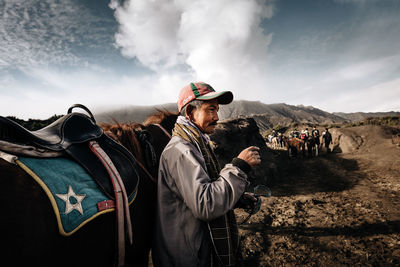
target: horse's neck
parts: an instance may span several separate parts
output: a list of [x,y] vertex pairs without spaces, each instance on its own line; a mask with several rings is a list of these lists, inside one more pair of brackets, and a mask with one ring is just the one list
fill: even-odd
[[171,134],[165,129],[166,128],[159,124],[153,124],[156,126],[160,128],[164,133],[167,137],[172,138]]

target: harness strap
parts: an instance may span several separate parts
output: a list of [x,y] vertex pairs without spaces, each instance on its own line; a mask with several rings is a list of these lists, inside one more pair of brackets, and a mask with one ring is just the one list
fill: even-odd
[[159,124],[153,124],[159,127],[166,135],[167,136],[171,139],[172,137],[170,133],[163,127]]
[[[142,169],[149,178],[155,183],[157,183],[157,181],[153,176],[146,168],[141,162],[135,159],[137,163]],[[166,129],[159,124],[152,124],[159,127],[165,134],[165,135],[171,139],[172,138],[171,136]],[[155,154],[154,150],[150,143],[146,140],[145,140],[149,146],[152,150],[152,154],[153,152],[155,156]]]
[[133,241],[132,236],[132,228],[129,209],[129,204],[127,195],[125,187],[119,174],[111,159],[109,157],[96,141],[89,141],[89,147],[99,159],[105,167],[111,179],[113,186],[115,195],[116,205],[117,230],[118,244],[117,266],[123,266],[125,261],[125,222],[126,226],[130,243],[132,244]]
[[149,178],[155,183],[157,183],[157,181],[149,172],[146,168],[141,162],[137,160],[137,163],[142,169]]

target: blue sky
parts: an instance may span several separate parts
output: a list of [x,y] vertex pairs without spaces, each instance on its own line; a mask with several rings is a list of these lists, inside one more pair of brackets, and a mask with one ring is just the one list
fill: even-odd
[[400,111],[400,0],[221,0],[217,1],[197,0],[190,1],[133,0],[127,1],[111,0],[0,0],[0,116],[12,115],[22,118],[47,118],[54,114],[64,114],[70,105],[77,103],[85,104],[94,112],[134,105],[151,105],[175,102],[180,89],[190,81],[206,81],[218,90],[232,90],[237,100],[258,100],[264,103],[279,103],[311,105],[329,112],[351,112]]

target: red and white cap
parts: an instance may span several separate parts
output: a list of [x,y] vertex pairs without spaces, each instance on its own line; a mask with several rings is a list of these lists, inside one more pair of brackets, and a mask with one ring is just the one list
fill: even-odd
[[233,100],[233,95],[231,91],[226,91],[216,92],[210,85],[203,82],[194,82],[196,83],[191,83],[182,88],[179,95],[177,105],[178,103],[178,108],[179,112],[189,103],[194,100],[208,100],[217,99],[219,104],[230,104]]

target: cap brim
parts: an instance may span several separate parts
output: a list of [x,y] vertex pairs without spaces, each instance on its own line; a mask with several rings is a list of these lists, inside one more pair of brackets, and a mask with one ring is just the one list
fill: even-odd
[[217,99],[219,104],[228,104],[232,102],[233,100],[233,95],[231,91],[223,91],[221,92],[210,92],[204,95],[197,97],[196,98],[196,99],[201,100],[208,100]]

